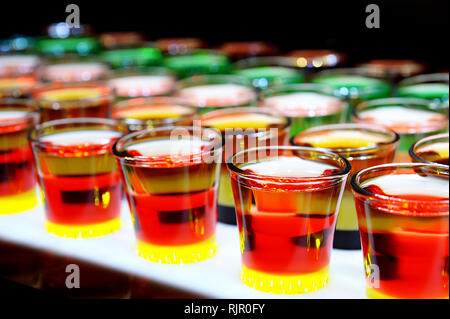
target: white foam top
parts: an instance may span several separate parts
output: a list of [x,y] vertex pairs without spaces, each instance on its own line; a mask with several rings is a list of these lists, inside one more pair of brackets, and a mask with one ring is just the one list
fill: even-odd
[[368,118],[373,118],[379,123],[420,123],[436,119],[437,118],[442,118],[444,115],[436,112],[418,109],[408,108],[400,106],[392,106],[390,107],[381,107],[360,112],[359,117],[363,119]]
[[322,175],[325,170],[332,169],[338,169],[338,167],[317,161],[307,160],[293,156],[281,156],[273,160],[268,160],[240,166],[240,169],[245,170],[250,170],[259,175],[279,177],[316,177]]
[[197,138],[187,138],[183,139],[168,139],[148,141],[143,142],[131,145],[132,146],[127,147],[127,151],[133,150],[137,151],[144,156],[152,157],[165,156],[186,156],[201,153],[204,146],[211,145],[211,142],[207,141]]
[[231,95],[237,95],[243,91],[247,92],[252,90],[244,86],[239,85],[235,84],[213,84],[211,85],[203,85],[190,87],[182,89],[182,93],[197,96],[197,97],[206,99],[210,98],[214,98],[227,97]]
[[50,79],[56,79],[71,80],[75,77],[81,80],[89,80],[98,77],[102,75],[108,71],[108,67],[102,63],[94,62],[76,62],[72,63],[65,63],[50,65],[46,66],[44,72],[46,77]]
[[11,111],[7,110],[9,111],[0,111],[0,121],[5,121],[18,119],[26,117],[27,113],[26,111]]
[[39,62],[39,57],[34,55],[13,55],[9,56],[0,56],[0,68],[4,67],[23,68],[31,68],[36,66]]
[[109,83],[117,90],[119,95],[139,95],[137,94],[148,95],[157,92],[164,91],[168,91],[172,89],[175,83],[174,79],[172,77],[165,75],[140,75],[136,76],[130,76],[115,78],[110,80]]
[[110,143],[113,138],[117,138],[121,136],[121,133],[115,131],[103,130],[84,130],[82,131],[76,131],[56,133],[51,135],[43,136],[41,139],[42,142],[48,142],[54,145],[64,146],[81,145],[102,145]]
[[388,175],[376,177],[361,184],[362,188],[372,185],[375,185],[381,188],[385,194],[392,195],[425,195],[443,197],[449,197],[449,181],[448,179],[431,176],[421,176],[417,174],[399,174],[395,175]]
[[339,111],[344,108],[344,104],[337,98],[313,92],[295,92],[276,96],[272,96],[265,99],[264,103],[266,106],[273,107],[287,115],[294,115],[300,113],[310,114],[312,116],[318,114],[327,114]]

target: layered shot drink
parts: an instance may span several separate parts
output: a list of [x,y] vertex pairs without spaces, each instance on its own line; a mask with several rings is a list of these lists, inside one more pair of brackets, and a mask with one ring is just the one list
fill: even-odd
[[291,119],[291,136],[305,129],[319,125],[341,123],[345,121],[348,107],[348,103],[342,99],[335,96],[333,89],[327,86],[316,84],[293,84],[274,87],[263,91],[261,104],[278,112]]
[[48,82],[61,82],[65,83],[78,82],[83,82],[103,80],[108,75],[110,70],[107,64],[97,61],[71,61],[73,62],[52,63],[45,66],[40,70],[40,76],[43,81]]
[[[391,92],[391,89],[389,84],[383,80],[373,75],[369,70],[361,68],[355,68],[351,69],[337,69],[321,71],[314,76],[312,80],[313,83],[323,84],[333,87],[336,95],[346,98],[350,103],[351,108],[354,108],[359,102],[380,98],[384,98],[389,96]],[[349,109],[348,116],[348,120],[350,117],[350,113],[351,109]]]
[[240,107],[208,112],[199,117],[195,123],[205,127],[213,128],[220,131],[224,141],[223,160],[221,172],[218,201],[218,211],[219,221],[231,224],[236,224],[236,218],[235,205],[230,180],[230,175],[226,165],[226,160],[236,153],[249,148],[265,146],[269,146],[284,145],[288,143],[290,123],[288,119],[269,109],[260,107]]
[[405,60],[377,59],[375,60],[371,60],[361,65],[361,67],[365,68],[375,75],[382,77],[388,77],[391,81],[396,82],[399,80],[422,73],[426,68],[424,64],[420,62],[412,60]]
[[181,99],[170,97],[155,97],[151,98],[138,98],[120,102],[112,106],[109,113],[110,117],[119,120],[130,132],[164,126],[186,126],[191,125],[196,112],[196,108],[188,106]]
[[444,134],[439,134],[426,137],[418,141],[412,145],[409,151],[409,154],[413,161],[414,162],[430,163],[434,163],[446,165],[449,165],[449,134],[448,133]]
[[449,73],[436,73],[434,74],[430,74],[420,75],[406,79],[400,82],[397,88],[397,95],[402,97],[406,97],[428,99],[432,100],[438,103],[447,103],[447,107],[448,109],[449,93]]
[[179,55],[186,54],[198,49],[206,47],[206,43],[202,40],[198,38],[164,38],[156,40],[156,46],[164,53],[170,55]]
[[449,167],[444,165],[415,163],[406,164],[387,164],[364,169],[353,176],[351,183],[355,196],[363,249],[367,291],[368,296],[372,298],[421,298],[430,299],[443,298],[448,299],[449,294]]
[[0,215],[5,214],[10,214],[25,211],[34,207],[38,202],[36,194],[36,182],[32,151],[29,147],[27,139],[27,131],[37,124],[37,115],[35,107],[29,100],[17,99],[0,99]]
[[137,239],[137,251],[140,256],[152,262],[171,264],[181,264],[198,262],[213,256],[216,250],[215,233],[217,218],[217,192],[222,146],[221,134],[213,130],[179,126],[177,127],[164,127],[132,133],[119,140],[114,146],[113,150],[122,168],[125,188],[131,211]]
[[176,96],[185,100],[188,105],[198,108],[199,112],[202,113],[217,109],[231,107],[255,105],[257,95],[249,81],[240,77],[228,75],[209,75],[207,76],[198,76],[189,78],[178,82]]
[[275,46],[273,44],[259,41],[254,41],[252,42],[229,42],[222,44],[219,48],[219,50],[225,53],[230,59],[235,61],[251,57],[262,56],[272,56],[276,55],[280,50]]
[[400,135],[399,151],[396,158],[396,162],[409,162],[410,160],[408,152],[410,147],[418,140],[426,136],[444,132],[448,126],[448,119],[441,109],[435,109],[435,105],[432,101],[410,98],[389,98],[387,99],[379,99],[362,103],[357,106],[353,111],[352,116],[352,120],[357,123],[374,124],[384,126],[393,130]]
[[35,85],[37,84],[37,79],[33,76],[14,76],[12,77],[8,77],[0,78],[0,98],[29,98]]
[[[301,132],[296,135],[292,138],[292,144],[300,146],[323,148],[327,149],[347,159],[351,165],[350,177],[351,176],[362,169],[373,166],[393,162],[398,145],[399,139],[399,135],[392,131],[383,127],[371,125],[357,124],[339,124],[335,125],[327,125],[315,127]],[[360,249],[360,235],[358,229],[358,221],[354,203],[354,199],[350,185],[350,180],[348,180],[343,196],[337,221],[333,247],[343,249]]]
[[31,92],[37,81],[36,76],[36,71],[40,64],[40,59],[34,55],[7,55],[3,56],[0,56],[0,98],[25,98],[30,97]]
[[328,281],[328,270],[335,226],[342,194],[351,165],[344,159],[333,153],[318,149],[289,146],[254,148],[238,153],[227,163],[230,170],[237,215],[243,266],[241,278],[244,284],[261,291],[282,294],[293,294],[310,292],[324,287]]
[[165,68],[153,67],[146,68],[133,68],[121,70],[116,72],[109,78],[108,83],[115,91],[116,96],[118,101],[126,99],[141,97],[161,96],[168,95],[174,91],[176,80],[174,74]]
[[118,123],[113,120],[90,118],[71,119],[51,121],[40,125],[30,132],[29,136],[36,160],[40,184],[45,196],[45,206],[47,219],[46,226],[47,231],[58,236],[73,238],[84,238],[95,237],[108,234],[120,228],[120,209],[123,195],[118,167],[111,150],[114,143],[122,134]]
[[41,86],[35,89],[33,96],[37,101],[40,112],[40,121],[43,122],[59,119],[85,117],[96,117],[103,118],[107,117],[107,113],[108,109],[113,102],[114,98],[112,89],[105,85],[105,83],[99,82],[100,83],[72,84],[49,84]]
[[137,67],[145,67],[157,65],[161,64],[162,55],[161,51],[157,48],[152,45],[146,43],[142,43],[135,46],[127,47],[118,47],[102,51],[100,55],[105,62],[109,64],[112,68],[116,69],[120,68]]
[[292,58],[280,57],[256,57],[239,61],[234,64],[234,74],[247,78],[253,85],[256,89],[265,89],[272,86],[294,83],[301,83],[305,81],[305,75],[296,67],[295,62]]
[[231,67],[228,58],[223,54],[221,52],[209,50],[195,50],[188,53],[170,56],[165,57],[162,62],[163,66],[168,68],[175,72],[179,78],[185,78],[197,75],[214,74],[224,74],[229,73]]

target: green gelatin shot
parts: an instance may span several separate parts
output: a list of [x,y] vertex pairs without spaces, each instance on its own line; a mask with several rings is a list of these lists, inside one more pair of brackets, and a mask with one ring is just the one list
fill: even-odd
[[431,74],[421,75],[409,78],[399,83],[397,90],[397,95],[403,97],[408,97],[421,98],[436,101],[434,102],[443,103],[448,102],[449,98],[449,75],[445,73],[437,73],[435,74]]
[[163,59],[162,64],[163,66],[168,68],[175,72],[179,78],[184,78],[196,75],[213,74],[225,74],[229,72],[231,67],[228,58],[224,55],[210,51],[205,51],[195,51],[192,53],[183,55],[169,56]]
[[120,68],[129,67],[141,67],[158,65],[161,63],[162,55],[161,51],[159,49],[151,47],[137,47],[135,48],[126,48],[114,49],[108,50],[101,52],[101,56],[105,62],[112,66],[111,67],[116,69]]
[[306,80],[302,72],[291,68],[279,66],[258,66],[234,71],[234,74],[245,77],[250,80],[255,88],[261,89],[265,89],[269,87],[278,85],[296,83],[302,83]]
[[94,38],[90,37],[70,37],[65,39],[57,38],[44,38],[37,41],[37,48],[40,53],[44,55],[57,56],[74,53],[82,56],[91,54],[96,53],[99,49],[99,45],[98,41]]

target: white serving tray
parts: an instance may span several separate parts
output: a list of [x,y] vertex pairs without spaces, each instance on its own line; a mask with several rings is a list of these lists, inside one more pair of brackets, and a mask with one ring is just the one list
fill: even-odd
[[187,292],[191,294],[213,298],[253,299],[274,298],[316,299],[331,298],[366,298],[362,251],[333,250],[331,261],[329,283],[326,287],[311,293],[295,295],[277,295],[260,292],[250,288],[241,283],[240,278],[241,259],[239,246],[238,231],[236,226],[226,225],[219,223],[217,229],[218,252],[213,258],[196,264],[176,265],[166,265],[149,262],[137,256],[135,250],[135,238],[128,206],[124,203],[122,213],[123,226],[120,230],[107,236],[91,239],[70,239],[60,238],[49,234],[44,230],[45,214],[42,206],[23,213],[12,215],[0,215],[0,239],[38,249],[69,256],[115,270],[143,277],[155,282]]

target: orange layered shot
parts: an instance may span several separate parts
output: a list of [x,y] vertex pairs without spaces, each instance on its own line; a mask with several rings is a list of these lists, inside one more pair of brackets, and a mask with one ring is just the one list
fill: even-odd
[[449,134],[447,133],[445,134],[439,134],[430,136],[422,139],[416,142],[410,149],[410,156],[414,162],[433,163],[441,164],[445,165],[449,165]]
[[373,298],[430,299],[449,299],[449,197],[448,166],[432,164],[395,164],[376,166],[358,173],[352,183],[355,193],[363,251],[366,276],[367,296]]
[[[242,269],[241,278],[244,284],[260,291],[279,294],[297,294],[311,292],[327,286],[328,280],[328,272],[334,232],[341,192],[344,186],[349,167],[330,153],[317,152],[302,148],[270,155],[270,148],[260,148],[235,154],[233,162],[228,164],[230,170],[238,223],[242,261]],[[259,149],[262,156],[256,158]]]
[[113,99],[112,92],[110,88],[104,86],[86,85],[60,85],[56,84],[43,87],[36,90],[34,97],[37,101],[40,111],[40,123],[52,120],[70,118],[89,117],[106,118],[108,109]]
[[[121,139],[114,147],[114,152],[122,166],[127,196],[132,214],[137,242],[137,252],[139,256],[152,262],[167,264],[182,264],[198,262],[212,257],[216,251],[215,233],[217,217],[217,193],[218,163],[205,161],[203,157],[215,145],[213,141],[192,135],[177,139],[171,139],[172,128],[157,128],[159,129],[142,131],[130,134]],[[214,136],[218,137],[218,145],[220,151],[221,140],[219,135],[211,131]],[[188,127],[177,127],[180,129]]]
[[[376,126],[357,124],[339,124],[320,126],[299,133],[291,139],[293,145],[303,146],[327,149],[344,157],[351,163],[351,168],[350,176],[362,169],[380,164],[389,163],[393,161],[398,144],[399,136],[391,130]],[[353,196],[350,185],[348,180],[343,196],[337,221],[334,242],[334,247],[344,249],[360,249],[360,235],[358,229],[358,223]]]
[[191,125],[196,111],[197,110],[182,103],[184,102],[176,98],[164,97],[156,97],[152,98],[138,98],[120,102],[114,105],[110,111],[110,117],[118,120],[124,123],[127,127],[129,131],[138,131],[143,129],[171,125]]
[[27,140],[27,131],[35,124],[25,105],[20,106],[4,105],[0,99],[0,206],[0,215],[17,213],[28,210],[36,206],[38,202],[35,189],[36,183],[35,172],[33,162],[33,155]]
[[219,221],[231,224],[236,224],[236,217],[229,173],[225,162],[233,155],[238,152],[251,147],[266,146],[283,145],[288,142],[289,130],[289,120],[268,109],[260,107],[241,107],[209,112],[199,117],[199,122],[202,126],[216,129],[220,131],[225,142],[223,153],[223,161],[221,171],[218,200],[219,208]]

